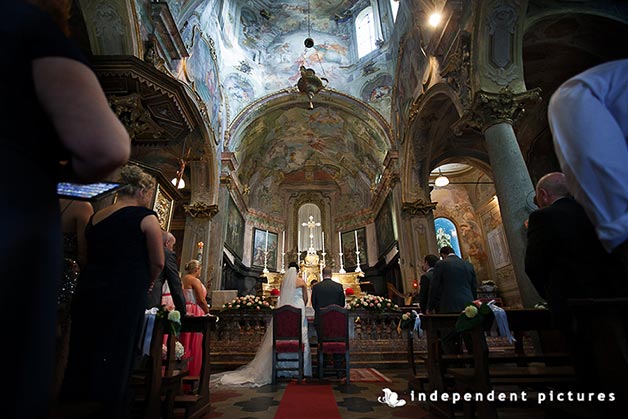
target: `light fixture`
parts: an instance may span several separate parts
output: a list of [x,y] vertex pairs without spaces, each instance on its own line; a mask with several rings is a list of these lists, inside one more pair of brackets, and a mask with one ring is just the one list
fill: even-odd
[[434,12],[429,16],[428,21],[429,25],[433,27],[437,27],[440,23],[442,19],[442,17],[441,13],[437,12]]
[[[327,86],[328,79],[323,77],[318,77],[312,68],[307,68],[302,64],[299,69],[301,76],[296,84],[299,91],[306,94],[309,100],[309,109],[313,109],[313,96]],[[310,1],[308,0],[307,11],[307,21],[308,37],[303,41],[306,48],[304,55],[304,62],[307,49],[314,47],[314,41],[311,37],[310,6]],[[323,74],[325,74],[320,55],[319,55],[317,60],[323,70]]]
[[439,176],[436,178],[434,182],[435,186],[439,187],[443,187],[448,185],[450,182],[448,178],[442,174],[440,167],[439,169]]
[[171,180],[171,182],[172,184],[179,189],[184,189],[186,185],[184,180],[185,179],[176,177]]

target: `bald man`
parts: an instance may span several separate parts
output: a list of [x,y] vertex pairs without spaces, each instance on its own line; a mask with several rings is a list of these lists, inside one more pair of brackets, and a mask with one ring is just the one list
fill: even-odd
[[594,228],[581,205],[570,196],[564,174],[559,172],[544,175],[538,182],[536,188],[536,201],[539,209],[530,214],[527,233],[528,239],[525,262],[526,272],[539,293],[548,302],[555,321],[561,325],[569,324],[569,313],[565,302],[569,298],[603,297],[605,293],[612,293],[611,283],[621,270],[617,260],[606,252],[597,236]]
[[163,284],[167,282],[176,310],[178,310],[182,316],[186,314],[186,304],[182,288],[181,280],[177,265],[177,259],[174,250],[174,246],[176,242],[176,238],[169,232],[163,230],[162,235],[165,257],[165,263],[162,271],[156,281],[151,291],[149,291],[148,298],[147,308],[156,307],[161,306]]

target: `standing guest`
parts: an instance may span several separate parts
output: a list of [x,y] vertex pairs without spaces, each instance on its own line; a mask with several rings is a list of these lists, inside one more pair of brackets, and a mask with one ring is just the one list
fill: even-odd
[[85,229],[88,222],[93,213],[93,208],[90,202],[66,199],[59,199],[61,211],[61,221],[63,236],[63,257],[64,266],[58,294],[57,329],[55,355],[55,364],[52,399],[57,399],[67,362],[69,340],[71,329],[71,321],[70,312],[72,296],[76,286],[76,282],[80,271],[80,267],[84,267],[86,262],[86,250]]
[[[460,313],[471,302],[477,299],[477,283],[476,274],[472,264],[458,257],[450,246],[443,246],[440,250],[441,260],[435,264],[428,297],[427,308],[427,313]],[[443,328],[439,333],[442,339],[443,352],[449,354],[461,352],[460,339],[447,339],[453,331]],[[471,347],[470,337],[464,334],[465,345],[469,352]]]
[[422,313],[427,313],[428,301],[430,286],[433,276],[434,265],[435,266],[439,259],[436,255],[429,254],[424,257],[424,261],[422,267],[425,273],[421,276],[420,281],[420,289],[418,297],[419,306]]
[[[58,281],[62,274],[61,229],[56,184],[60,179],[57,162],[70,159],[74,178],[85,182],[103,180],[128,160],[130,153],[130,142],[128,134],[109,106],[98,81],[75,44],[66,37],[68,12],[71,1],[32,1],[6,0],[0,3],[0,13],[4,20],[0,28],[0,58],[12,64],[0,66],[0,117],[2,124],[0,135],[0,231],[0,277],[3,281],[0,294],[6,313],[20,313],[20,320],[6,322],[3,332],[21,347],[18,351],[0,352],[1,359],[11,359],[4,367],[4,373],[13,378],[11,386],[0,395],[3,418],[39,418],[47,416],[53,373]],[[23,277],[24,267],[28,267],[29,304],[37,310],[24,310],[24,299],[15,297],[24,294],[24,282],[15,279]]]
[[568,298],[597,298],[618,296],[623,283],[621,263],[604,249],[596,234],[594,227],[580,204],[569,195],[566,178],[562,173],[554,172],[543,176],[538,182],[536,188],[536,201],[539,209],[530,214],[527,233],[528,239],[525,262],[526,273],[541,296],[547,299],[555,326],[564,332],[568,345],[573,351],[576,372],[580,389],[588,391],[610,391],[617,392],[624,387],[623,376],[619,381],[611,379],[622,369],[620,363],[614,366],[612,375],[603,372],[608,363],[602,362],[603,368],[596,367],[598,360],[592,347],[602,335],[602,352],[610,357],[610,338],[617,332],[608,324],[597,324],[594,331],[574,327],[574,311],[568,306]]
[[624,279],[628,281],[628,166],[628,90],[628,58],[598,65],[577,75],[563,83],[552,96],[548,108],[548,120],[554,139],[554,145],[561,168],[565,175],[569,191],[583,207],[595,227],[598,237],[607,251],[618,253],[624,264]]
[[102,417],[123,418],[127,416],[128,401],[127,396],[128,383],[144,318],[144,314],[149,286],[156,280],[164,265],[164,255],[159,222],[155,212],[149,209],[155,187],[154,179],[138,167],[129,165],[121,169],[119,182],[128,185],[119,192],[115,203],[95,213],[88,224],[86,231],[88,262],[80,277],[72,306],[73,330],[70,342],[69,360],[61,396],[64,400],[101,402],[105,410]]
[[[177,259],[174,250],[176,239],[171,232],[163,231],[162,236],[165,259],[165,265],[163,269],[148,296],[147,308],[157,307],[163,304],[167,306],[174,305],[174,308],[180,312],[181,316],[186,315],[186,302],[183,293],[182,285],[177,266]],[[164,299],[169,300],[164,302],[162,299],[162,291],[165,284],[169,290],[168,295],[163,294]]]
[[[198,260],[192,259],[185,266],[185,274],[182,279],[184,296],[186,303],[186,311],[189,316],[203,316],[209,313],[209,307],[206,301],[207,289],[200,279],[201,269],[201,264]],[[190,376],[199,376],[202,365],[202,333],[180,333],[180,340],[186,351],[191,357],[189,364],[189,370]]]
[[440,254],[442,259],[435,264],[430,288],[427,308],[429,312],[442,313],[460,313],[471,302],[477,298],[477,283],[476,274],[472,264],[458,257],[450,246],[445,246],[440,249]]

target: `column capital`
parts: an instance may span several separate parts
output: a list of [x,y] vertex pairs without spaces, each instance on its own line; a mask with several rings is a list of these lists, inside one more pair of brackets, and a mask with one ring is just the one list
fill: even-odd
[[184,205],[184,209],[187,214],[194,218],[206,218],[211,219],[219,212],[218,205],[213,204],[211,205],[201,201],[197,201],[190,205]]
[[412,202],[402,202],[402,211],[403,211],[413,216],[420,215],[427,215],[434,210],[437,205],[437,202],[430,202],[423,199],[418,199]]
[[466,110],[463,115],[452,127],[456,135],[461,135],[463,130],[470,129],[478,131],[483,133],[487,128],[500,123],[507,123],[511,125],[525,112],[525,107],[532,103],[539,102],[541,98],[540,94],[541,90],[537,88],[519,93],[515,93],[508,85],[497,92],[490,92],[481,90],[476,93],[470,108]]

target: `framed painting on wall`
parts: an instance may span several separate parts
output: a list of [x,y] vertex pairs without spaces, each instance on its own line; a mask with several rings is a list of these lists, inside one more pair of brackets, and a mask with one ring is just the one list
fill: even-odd
[[252,257],[251,265],[257,267],[264,267],[264,253],[266,248],[268,252],[267,259],[267,267],[269,271],[276,271],[277,267],[277,254],[278,234],[266,230],[262,230],[255,228],[253,236]]
[[487,233],[487,239],[491,255],[496,269],[504,267],[511,264],[508,248],[504,232],[502,226],[499,226]]
[[380,257],[389,251],[395,243],[395,236],[393,226],[393,224],[390,194],[385,201],[380,211],[375,219],[375,225],[377,237],[378,250],[378,254]]
[[230,197],[228,204],[227,217],[228,217],[227,224],[225,242],[225,246],[241,260],[243,255],[244,225],[244,219],[232,198]]
[[357,232],[357,241],[360,253],[360,265],[368,264],[367,252],[366,229],[361,227],[360,229],[343,232],[341,236],[342,238],[342,243],[344,266],[346,270],[351,270],[357,266],[356,249],[356,230]]

